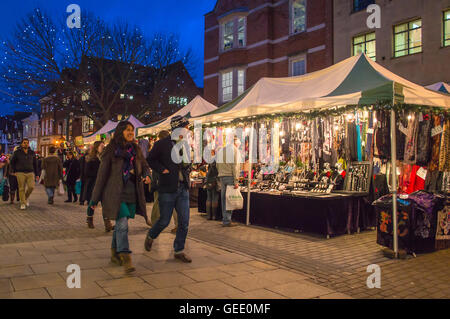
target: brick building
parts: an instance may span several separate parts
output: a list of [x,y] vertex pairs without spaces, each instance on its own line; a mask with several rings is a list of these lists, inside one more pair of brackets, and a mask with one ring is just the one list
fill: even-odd
[[[424,86],[437,82],[450,82],[450,0],[334,0],[334,62],[336,63],[351,56],[364,52],[378,63],[395,73],[411,81]],[[381,28],[370,29],[367,24],[367,20],[370,14],[365,10],[369,4],[376,4],[380,6]]]
[[319,70],[333,64],[333,35],[332,31],[333,7],[332,0],[218,0],[213,10],[205,15],[204,86],[204,98],[213,104],[220,105],[225,103],[236,97],[255,83],[262,77],[283,77],[299,75]]
[[32,114],[28,112],[16,112],[12,115],[0,116],[0,153],[12,153],[15,147],[19,146],[23,138],[23,127],[22,120],[30,116]]

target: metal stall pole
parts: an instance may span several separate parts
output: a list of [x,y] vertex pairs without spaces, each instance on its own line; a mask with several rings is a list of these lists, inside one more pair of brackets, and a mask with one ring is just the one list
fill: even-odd
[[252,178],[251,171],[252,173],[252,160],[253,146],[253,141],[254,135],[253,137],[254,129],[254,124],[252,121],[252,125],[250,130],[249,141],[249,151],[248,172],[248,185],[247,204],[246,225],[250,225],[250,198]]
[[392,198],[393,202],[392,207],[393,211],[392,215],[393,225],[393,240],[394,258],[398,258],[398,240],[397,209],[397,182],[396,149],[396,123],[395,112],[392,105],[390,120],[391,148],[392,174]]

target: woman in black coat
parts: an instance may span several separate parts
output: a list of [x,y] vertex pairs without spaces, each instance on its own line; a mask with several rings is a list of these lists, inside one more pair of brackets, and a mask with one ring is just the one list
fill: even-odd
[[135,214],[142,215],[147,221],[146,202],[144,190],[144,184],[150,184],[150,174],[148,165],[140,149],[134,140],[134,127],[129,121],[123,121],[118,124],[115,131],[114,136],[110,143],[105,149],[102,155],[99,170],[89,206],[94,211],[99,201],[102,201],[102,212],[104,218],[113,219],[116,221],[112,239],[111,252],[111,261],[118,264],[123,265],[126,273],[135,271],[131,261],[131,252],[129,248],[128,233],[128,218],[135,218]]
[[77,202],[78,198],[75,192],[75,188],[76,182],[80,176],[80,165],[78,160],[74,156],[73,152],[67,152],[67,158],[63,165],[65,169],[64,181],[67,187],[68,199],[64,202],[73,202]]
[[[96,141],[93,146],[89,153],[85,158],[84,170],[81,174],[84,176],[84,180],[83,201],[90,202],[96,181],[99,168],[100,164],[100,156],[103,151],[104,147],[104,143],[101,141]],[[89,228],[94,228],[93,219],[94,211],[88,206],[87,215],[87,223]],[[110,231],[111,229],[109,219],[105,219],[105,230]]]

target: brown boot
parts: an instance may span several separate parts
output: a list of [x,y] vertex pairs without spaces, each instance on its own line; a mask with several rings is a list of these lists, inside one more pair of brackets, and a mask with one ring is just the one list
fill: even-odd
[[113,228],[113,227],[110,220],[108,218],[104,218],[105,232],[110,232]]
[[136,270],[134,266],[132,265],[131,256],[129,253],[119,253],[119,256],[122,263],[122,265],[124,268],[125,273],[130,273],[135,271]]
[[92,229],[95,228],[94,225],[93,221],[93,217],[92,216],[90,217],[88,216],[86,221],[88,226],[88,228]]
[[118,254],[117,253],[115,248],[111,248],[111,262],[119,266],[123,265],[122,264],[121,260]]

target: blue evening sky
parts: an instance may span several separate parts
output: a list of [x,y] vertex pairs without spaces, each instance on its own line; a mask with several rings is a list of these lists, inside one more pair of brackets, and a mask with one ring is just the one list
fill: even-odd
[[[204,14],[212,10],[217,0],[174,0],[170,1],[144,0],[28,0],[2,0],[0,9],[0,38],[2,39],[12,31],[17,21],[34,8],[38,7],[43,9],[55,17],[65,14],[67,6],[72,3],[77,4],[83,9],[87,9],[109,22],[113,22],[119,19],[124,20],[139,27],[149,36],[156,32],[171,32],[179,34],[182,47],[192,47],[196,58],[197,68],[195,74],[191,74],[198,86],[203,87],[203,58],[204,36]],[[0,105],[0,113],[11,112],[4,106]]]

